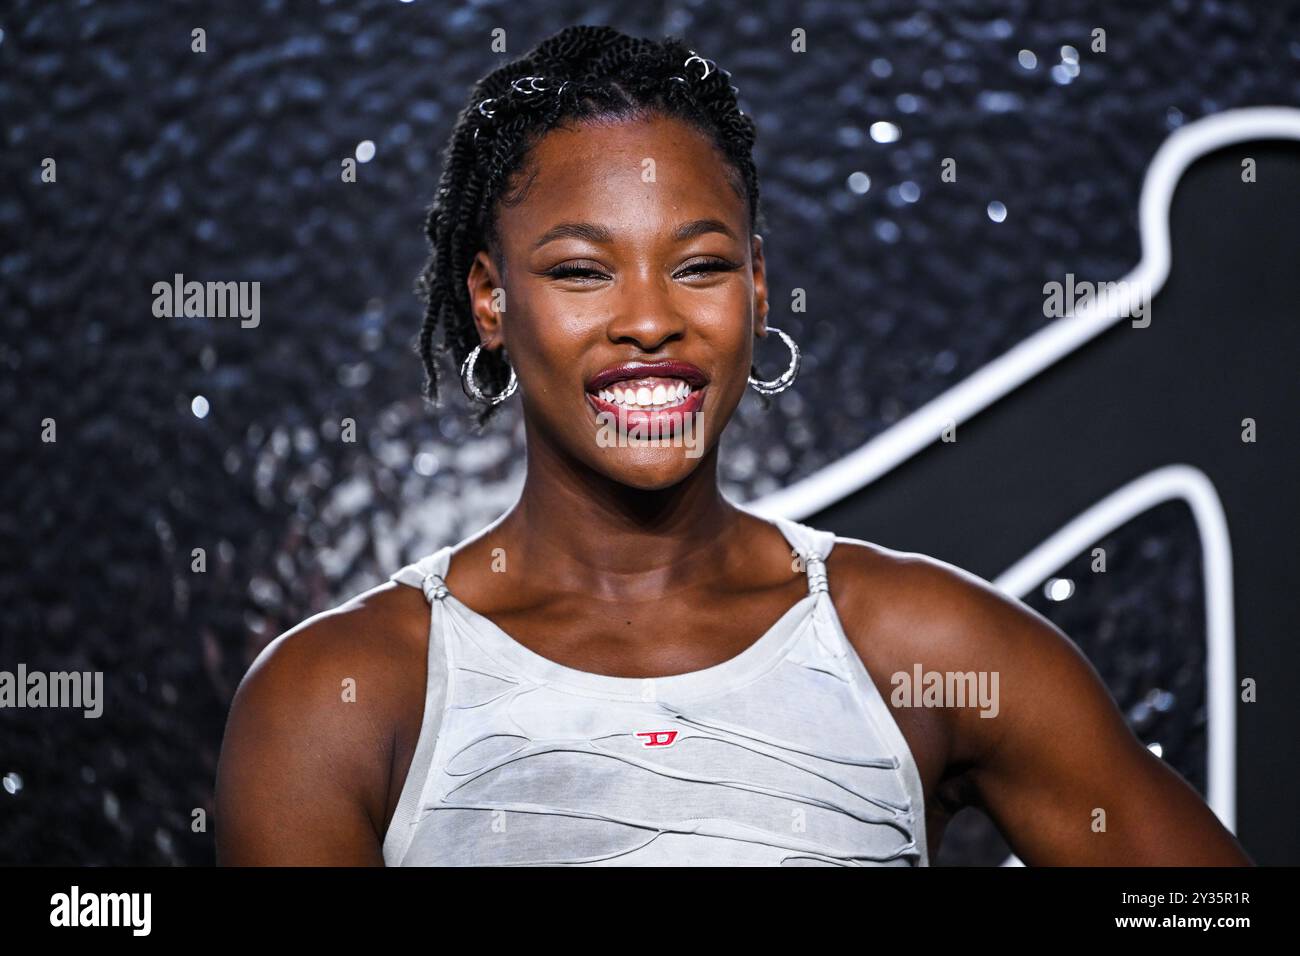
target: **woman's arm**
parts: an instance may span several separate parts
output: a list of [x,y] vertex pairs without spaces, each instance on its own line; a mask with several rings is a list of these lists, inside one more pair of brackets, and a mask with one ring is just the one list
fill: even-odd
[[1194,789],[1142,744],[1128,726],[1093,666],[1060,630],[1021,602],[1014,601],[974,575],[929,559],[922,562],[929,607],[958,639],[947,642],[950,668],[996,672],[1000,703],[996,716],[983,718],[975,707],[954,710],[955,750],[975,755],[968,774],[976,802],[989,814],[1020,859],[1031,865],[1106,865],[1135,866],[1251,865],[1251,860]]
[[218,769],[214,823],[218,865],[382,865],[382,820],[393,734],[385,712],[385,656],[374,652],[364,607],[354,604],[313,618],[277,638],[262,651],[241,683],[231,706]]

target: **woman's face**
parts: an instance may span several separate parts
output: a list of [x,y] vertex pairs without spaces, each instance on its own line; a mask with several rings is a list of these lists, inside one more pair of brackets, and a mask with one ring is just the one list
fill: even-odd
[[528,430],[614,480],[641,489],[666,488],[683,480],[713,448],[746,390],[755,334],[763,331],[768,302],[760,237],[748,233],[748,206],[728,180],[726,163],[707,137],[677,119],[660,118],[550,131],[532,149],[523,202],[499,210],[500,262],[480,251],[469,274],[470,301],[485,348],[503,345],[518,377]]

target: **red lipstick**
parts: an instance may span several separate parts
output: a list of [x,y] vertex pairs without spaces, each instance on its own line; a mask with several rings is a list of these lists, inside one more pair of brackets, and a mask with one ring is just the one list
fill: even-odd
[[689,362],[666,360],[655,362],[630,362],[608,367],[590,378],[587,384],[587,399],[601,421],[617,423],[620,434],[634,428],[642,436],[652,438],[670,438],[684,433],[686,416],[700,412],[709,378],[698,368]]
[[667,360],[656,362],[630,362],[608,367],[589,379],[586,386],[588,392],[598,391],[620,381],[645,377],[674,378],[682,380],[695,389],[703,388],[708,382],[707,376],[697,367],[690,363],[676,360]]

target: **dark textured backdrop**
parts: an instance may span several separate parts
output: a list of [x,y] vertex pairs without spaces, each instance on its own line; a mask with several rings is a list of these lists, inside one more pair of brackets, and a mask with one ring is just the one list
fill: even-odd
[[[1147,160],[1176,126],[1235,106],[1300,102],[1300,12],[1294,4],[1173,2],[1158,12],[1123,3],[663,3],[639,12],[611,4],[371,2],[203,4],[20,2],[0,12],[0,196],[0,395],[4,504],[0,525],[0,668],[104,670],[108,702],[98,721],[56,711],[0,711],[0,862],[210,863],[212,834],[190,832],[194,808],[208,808],[226,706],[255,652],[284,628],[379,580],[406,559],[474,531],[511,504],[521,477],[521,436],[514,411],[475,437],[460,396],[435,413],[419,402],[420,368],[409,347],[421,316],[410,285],[424,257],[423,210],[437,183],[439,153],[470,83],[506,58],[490,51],[490,31],[504,27],[512,56],[569,22],[609,23],[636,34],[676,33],[733,74],[744,110],[756,119],[774,323],[800,341],[807,361],[799,383],[765,413],[749,398],[725,439],[725,490],[745,501],[806,475],[854,448],[1044,325],[1041,284],[1064,274],[1118,279],[1139,260],[1136,202]],[[1123,666],[1150,666],[1178,634],[1199,639],[1199,562],[1187,523],[1155,513],[1128,534],[1150,567],[1147,586],[1083,606],[1091,628],[1121,600],[1141,600],[1152,647]],[[155,319],[151,286],[179,272],[194,280],[260,280],[262,325],[242,330],[235,319]],[[1203,784],[1204,744],[1191,698],[1170,760]],[[376,148],[354,184],[340,182],[340,161],[368,139]],[[935,171],[944,156],[959,160],[959,182],[940,185]],[[876,142],[869,129],[880,120],[898,125],[897,142]],[[791,288],[808,289],[808,313],[787,314]],[[193,547],[208,550],[208,572],[190,573]],[[790,52],[792,28],[808,31],[808,53]],[[339,422],[357,421],[359,442],[339,442]],[[39,442],[43,418],[57,420],[58,443]],[[1089,33],[1106,28],[1108,52],[1090,53]],[[57,160],[57,184],[39,181],[44,157]],[[190,52],[193,28],[207,30],[207,53]],[[849,187],[853,172],[870,177],[865,194]],[[202,419],[191,410],[196,395],[211,407]]]

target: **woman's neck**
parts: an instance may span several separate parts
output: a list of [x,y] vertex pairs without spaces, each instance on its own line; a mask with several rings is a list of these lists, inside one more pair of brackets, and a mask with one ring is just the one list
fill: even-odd
[[601,598],[644,600],[719,579],[726,564],[727,544],[736,544],[743,514],[721,494],[717,484],[717,446],[702,456],[690,476],[668,488],[647,490],[633,488],[599,474],[581,462],[557,452],[553,443],[530,441],[527,477],[519,501],[492,529],[492,537],[503,544],[512,563],[517,556],[528,569],[546,568],[547,577]]

